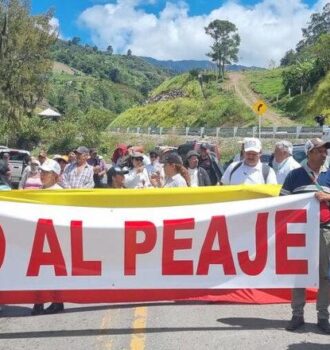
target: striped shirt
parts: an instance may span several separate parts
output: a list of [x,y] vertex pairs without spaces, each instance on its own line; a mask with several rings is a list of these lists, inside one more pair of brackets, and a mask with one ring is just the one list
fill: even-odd
[[66,166],[63,173],[62,182],[59,184],[64,188],[75,188],[79,189],[86,188],[94,188],[93,171],[93,167],[86,163],[83,169],[78,173],[78,167],[77,163],[71,163]]

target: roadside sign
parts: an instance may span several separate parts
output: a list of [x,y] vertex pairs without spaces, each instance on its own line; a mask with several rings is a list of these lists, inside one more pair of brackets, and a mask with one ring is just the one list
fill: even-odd
[[259,115],[263,115],[267,110],[267,106],[265,102],[261,100],[259,100],[253,104],[253,107],[252,105],[254,111]]

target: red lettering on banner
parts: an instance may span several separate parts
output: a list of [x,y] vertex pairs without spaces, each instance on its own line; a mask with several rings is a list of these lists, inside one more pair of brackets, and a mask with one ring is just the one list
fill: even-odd
[[[228,233],[225,216],[214,216],[211,220],[201,252],[198,265],[197,271],[197,275],[207,275],[211,264],[223,264],[224,275],[232,275],[236,274],[234,263],[228,237]],[[213,244],[217,238],[219,245],[219,250],[212,250]]]
[[162,266],[162,275],[193,275],[193,260],[174,260],[174,252],[177,250],[184,250],[192,248],[192,238],[183,238],[179,239],[175,237],[176,230],[185,230],[194,229],[195,223],[193,218],[186,219],[164,220],[163,239]]
[[[38,221],[35,235],[30,259],[29,264],[27,271],[27,276],[38,276],[39,274],[40,267],[44,265],[53,265],[56,276],[67,276],[66,266],[59,242],[54,228],[53,221],[48,219],[39,219]],[[49,246],[50,252],[43,252],[44,245],[46,238]]]
[[[124,256],[125,260],[124,265],[124,275],[136,275],[136,258],[138,254],[145,254],[151,251],[154,247],[156,243],[157,233],[155,225],[151,222],[147,221],[125,221],[125,245]],[[145,236],[145,240],[139,244],[137,241],[137,232],[144,232]]]
[[2,228],[0,225],[0,269],[2,265],[5,257],[6,247],[6,242],[4,233]]
[[82,221],[71,221],[71,246],[72,268],[72,276],[101,276],[101,261],[85,261],[83,255],[83,240]]
[[238,252],[238,258],[239,264],[243,272],[248,275],[255,276],[261,273],[264,269],[266,265],[267,260],[268,248],[268,231],[267,226],[269,213],[260,213],[257,215],[256,230],[256,237],[255,239],[256,243],[255,260],[250,260],[249,253],[248,251]]
[[288,233],[287,226],[290,223],[307,223],[307,218],[306,209],[299,209],[295,210],[285,210],[276,212],[275,220],[276,230],[276,274],[308,274],[308,260],[292,260],[288,259],[288,247],[306,247],[306,238],[305,234],[299,233]]

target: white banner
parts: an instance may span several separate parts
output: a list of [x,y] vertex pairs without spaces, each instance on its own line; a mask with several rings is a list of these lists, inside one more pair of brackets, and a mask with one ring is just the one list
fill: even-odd
[[128,290],[266,288],[318,287],[319,217],[319,206],[312,194],[290,196],[201,205],[141,208],[93,208],[0,202],[0,291],[87,290]]

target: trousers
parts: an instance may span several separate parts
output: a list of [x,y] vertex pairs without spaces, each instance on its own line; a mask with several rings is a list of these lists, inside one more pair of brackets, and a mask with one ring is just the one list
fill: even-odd
[[[318,319],[329,319],[329,314],[328,309],[329,305],[330,283],[329,279],[330,251],[330,226],[321,226],[320,231],[320,241],[319,264],[319,287],[317,295],[317,300],[316,307],[318,314]],[[292,290],[292,302],[291,300],[292,314],[294,316],[303,317],[304,313],[304,308],[306,300],[305,295],[305,288],[296,288]]]

